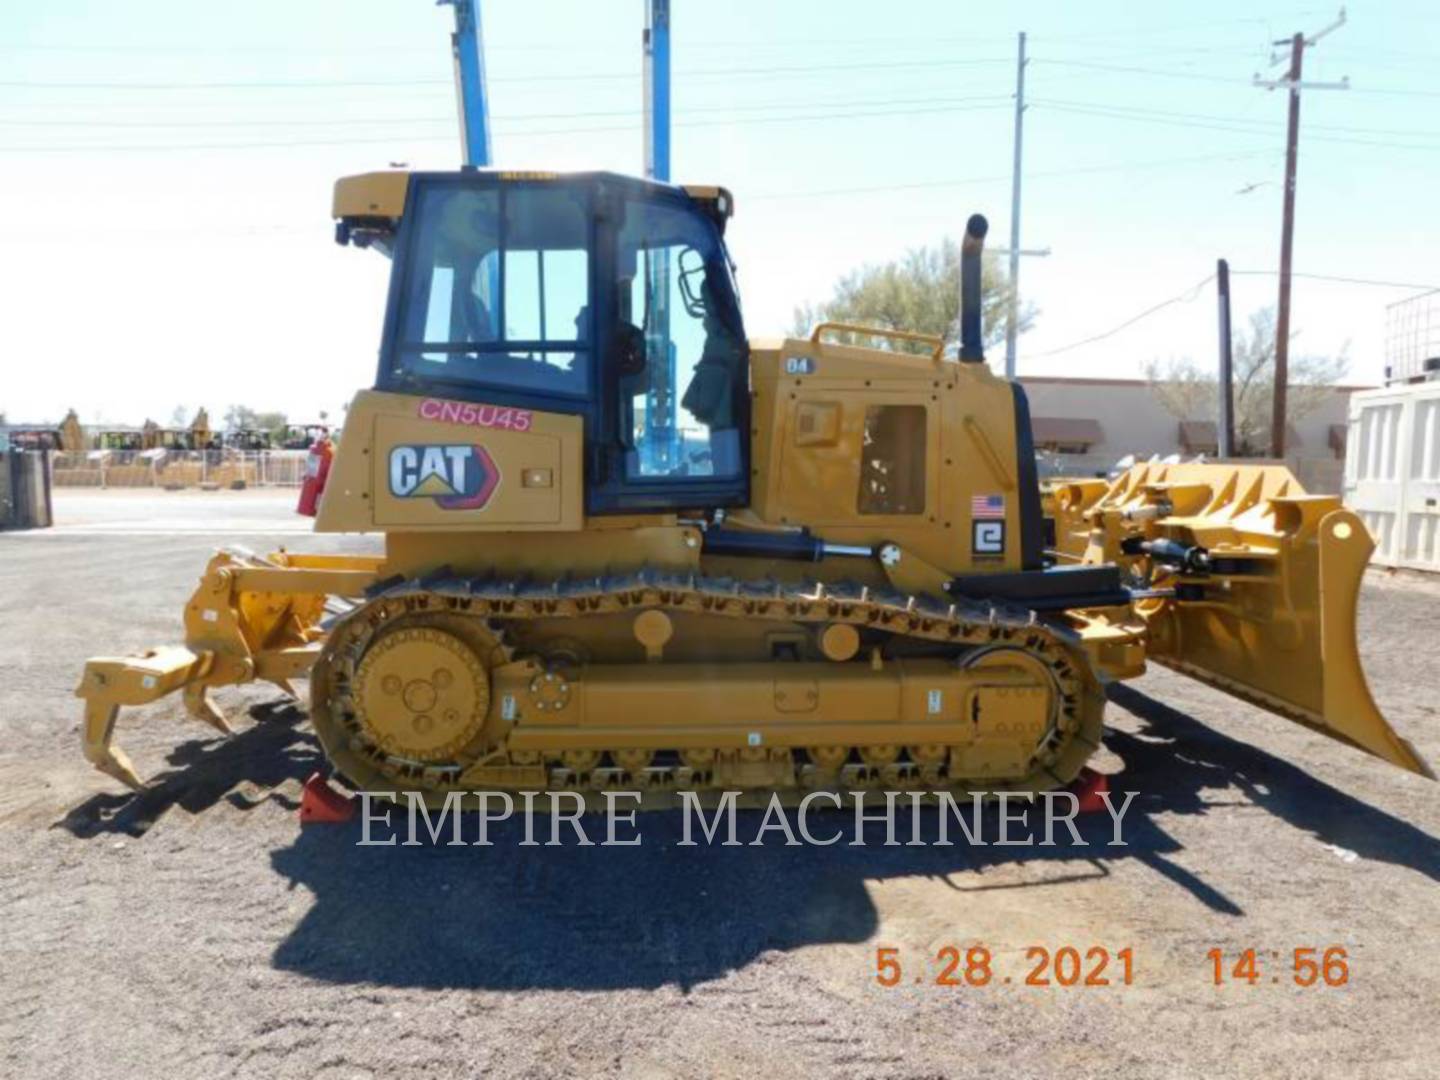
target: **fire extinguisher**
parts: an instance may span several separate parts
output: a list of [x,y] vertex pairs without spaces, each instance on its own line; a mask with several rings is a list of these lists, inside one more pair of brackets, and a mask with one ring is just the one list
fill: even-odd
[[322,436],[312,444],[307,458],[304,481],[301,489],[297,510],[299,514],[312,517],[316,516],[318,505],[326,484],[333,457],[333,446],[328,436]]

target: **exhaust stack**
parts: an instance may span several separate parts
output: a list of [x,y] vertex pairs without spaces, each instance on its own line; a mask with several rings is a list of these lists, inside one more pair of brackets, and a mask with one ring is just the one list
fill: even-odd
[[984,362],[984,357],[981,317],[981,268],[984,240],[988,230],[988,222],[982,214],[974,214],[968,220],[961,250],[960,328],[961,338],[959,359],[964,362]]

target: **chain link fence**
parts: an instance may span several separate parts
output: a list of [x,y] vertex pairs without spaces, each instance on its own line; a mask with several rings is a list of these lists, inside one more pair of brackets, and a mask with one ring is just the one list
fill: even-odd
[[185,451],[154,450],[140,451],[96,451],[52,452],[52,478],[55,487],[193,488],[298,487],[303,483],[308,452],[303,450],[236,451],[226,450]]

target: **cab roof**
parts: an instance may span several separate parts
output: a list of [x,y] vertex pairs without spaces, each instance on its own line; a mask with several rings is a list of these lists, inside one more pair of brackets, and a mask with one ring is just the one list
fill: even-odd
[[446,173],[413,173],[409,170],[387,170],[342,177],[335,184],[331,216],[340,221],[397,222],[402,215],[410,177],[414,175],[461,176],[475,174],[495,177],[502,181],[575,181],[591,183],[607,179],[625,184],[651,187],[658,191],[680,190],[718,215],[722,221],[733,214],[733,197],[727,189],[713,185],[675,185],[609,172],[598,171],[569,173],[491,169],[469,169]]

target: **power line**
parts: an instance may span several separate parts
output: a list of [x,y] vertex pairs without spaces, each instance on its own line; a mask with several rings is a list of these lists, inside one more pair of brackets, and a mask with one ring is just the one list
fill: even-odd
[[[34,45],[0,44],[0,52],[77,52],[187,56],[202,54],[281,56],[314,55],[434,54],[437,50],[432,47],[347,46],[327,47],[320,44],[288,47],[242,47],[193,45],[175,46],[147,46],[76,44],[57,45],[51,44]],[[755,48],[791,49],[795,44],[811,47],[851,46],[869,48],[886,44],[912,46],[918,43],[928,45],[973,44],[977,41],[1009,41],[1009,34],[924,37],[923,41],[915,35],[856,38],[834,38],[808,37],[801,39],[766,38],[762,39],[708,39],[684,42],[683,47],[688,50]],[[519,43],[487,44],[487,53],[525,52],[614,54],[613,46],[591,44],[568,44],[562,43]]]
[[[1440,290],[1440,286],[1414,283],[1309,273],[1292,272],[1291,277],[1338,283],[1378,287],[1412,289],[1423,291],[1431,291]],[[1277,276],[1279,270],[1231,270],[1232,275],[1263,276]]]
[[[1253,119],[1239,115],[1196,113],[1154,109],[1120,103],[1041,98],[1032,100],[1038,103],[1075,110],[1090,109],[1111,112],[1180,119],[1212,121],[1235,125],[1243,125],[1269,133],[1275,130],[1273,121]],[[1362,127],[1343,125],[1309,125],[1307,130],[1379,135],[1394,135],[1440,139],[1440,130],[1426,130]]]
[[814,120],[848,119],[884,116],[910,116],[929,113],[968,113],[1008,108],[1008,96],[992,96],[986,98],[966,99],[977,102],[1000,102],[996,104],[973,104],[962,108],[945,105],[929,105],[899,109],[884,109],[778,117],[763,116],[752,118],[682,121],[676,122],[677,127],[742,126],[752,124],[779,123]]
[[1055,99],[1039,98],[1032,100],[1037,107],[1073,114],[1109,119],[1125,120],[1169,126],[1221,131],[1244,134],[1271,136],[1275,126],[1261,121],[1246,122],[1257,126],[1239,126],[1234,123],[1197,122],[1198,114],[1195,119],[1185,119],[1182,114],[1147,115],[1115,107],[1074,104]]
[[15,89],[96,89],[124,91],[302,88],[309,89],[435,85],[452,85],[452,80],[430,79],[398,80],[346,79],[342,80],[250,80],[194,82],[76,82],[9,80],[0,81],[0,87]]
[[[1188,120],[1172,119],[1161,116],[1139,115],[1113,108],[1099,108],[1067,104],[1053,99],[1035,99],[1034,103],[1039,107],[1075,114],[1169,126],[1221,131],[1239,134],[1273,136],[1274,126],[1265,128],[1237,126],[1233,123],[1220,124]],[[1433,144],[1407,143],[1333,135],[1315,135],[1309,137],[1318,142],[1402,150],[1440,150],[1440,142]],[[1430,135],[1416,131],[1416,135]],[[1440,139],[1440,132],[1434,135]]]
[[[318,100],[313,96],[266,96],[262,97],[204,98],[171,96],[161,100],[118,99],[114,96],[36,100],[2,100],[0,106],[6,109],[46,110],[55,109],[81,110],[85,112],[145,109],[152,110],[221,110],[239,107],[282,108],[297,104],[314,105]],[[346,104],[364,106],[393,103],[402,98],[453,102],[453,82],[441,88],[439,84],[417,86],[403,85],[346,92],[341,100]],[[628,93],[630,88],[617,86],[613,90]],[[547,90],[541,86],[536,92]]]
[[[26,146],[0,146],[0,154],[39,153],[180,152],[237,149],[297,148],[348,145],[398,144],[449,141],[448,137],[405,133],[386,136],[351,138],[176,144],[42,144]],[[974,112],[1009,108],[1008,104],[999,103],[990,105],[946,106],[838,112],[785,116],[762,116],[749,118],[682,121],[675,123],[676,127],[746,126],[778,123],[799,123],[901,116],[908,117],[926,113]],[[633,131],[635,125],[626,124],[511,131],[502,132],[508,137],[517,138]]]
[[1120,73],[1141,74],[1157,77],[1229,84],[1237,86],[1248,85],[1241,80],[1230,76],[1158,69],[1124,65],[1117,65],[1085,61],[1043,58],[1036,58],[1032,62],[1044,65]]
[[[121,91],[174,91],[230,89],[328,89],[337,88],[451,85],[451,80],[434,79],[386,80],[348,80],[250,80],[187,82],[69,82],[6,80],[0,81],[0,87],[26,89],[97,89]],[[963,58],[939,60],[909,60],[820,65],[782,65],[747,68],[699,69],[685,71],[685,78],[838,71],[852,72],[865,69],[943,68],[1010,63],[1009,59]],[[562,82],[640,79],[640,71],[628,72],[602,72],[565,75],[490,76],[490,82]]]
[[[1405,50],[1361,48],[1360,55],[1368,55],[1410,58],[1428,61],[1434,63],[1440,63],[1440,52]],[[1354,54],[1355,50],[1351,49],[1347,52],[1347,56]]]
[[[196,91],[242,89],[337,89],[375,87],[382,88],[452,85],[450,80],[436,79],[377,80],[373,79],[262,80],[171,81],[153,82],[0,80],[0,87],[15,89],[139,91]],[[686,70],[685,78],[730,77],[756,75],[789,75],[818,72],[944,68],[1009,64],[1010,58],[970,57],[933,60],[909,59],[822,65],[784,65]],[[1224,75],[1048,57],[1036,59],[1034,63],[1058,67],[1245,86],[1242,80]],[[615,80],[628,81],[640,78],[639,71],[493,76],[490,81],[520,83],[578,82]],[[1367,88],[1366,93],[1397,95],[1440,96],[1440,91],[1413,90],[1405,88]]]
[[[342,79],[334,80],[246,80],[191,82],[89,82],[0,80],[0,87],[37,90],[77,90],[144,91],[276,90],[379,89],[393,91],[402,89],[451,88],[452,81],[444,79],[379,80],[375,79]],[[910,58],[853,64],[785,65],[689,70],[684,76],[701,78],[764,75],[796,76],[839,71],[951,68],[961,66],[1008,64],[1008,60],[997,58],[974,58],[927,60]],[[1220,75],[1048,57],[1035,59],[1034,63],[1088,70],[1136,74],[1242,85],[1240,80]],[[556,83],[578,81],[633,80],[639,78],[639,72],[599,72],[579,74],[492,76],[491,82]],[[1440,92],[1399,88],[1356,88],[1354,92],[1387,95],[1438,97]],[[7,105],[50,107],[48,103],[12,102]]]
[[[0,52],[88,52],[137,53],[184,56],[199,53],[222,53],[226,55],[329,55],[393,53],[432,54],[437,50],[429,47],[346,46],[328,47],[322,45],[282,47],[176,46],[146,46],[82,44],[0,45]],[[787,49],[795,45],[817,46],[851,46],[872,48],[879,44],[913,45],[920,40],[916,35],[854,38],[826,38],[822,37],[745,39],[707,39],[683,43],[686,49],[773,47]],[[613,54],[613,48],[605,45],[585,45],[543,42],[487,44],[487,52],[576,52]],[[977,40],[1009,41],[1009,34],[924,37],[923,44],[974,44]]]
[[1248,16],[1225,19],[1212,18],[1180,24],[1171,24],[1165,27],[1133,28],[1128,31],[1108,31],[1076,35],[1059,35],[1059,39],[1069,41],[1103,40],[1107,41],[1120,38],[1152,37],[1175,33],[1186,33],[1199,29],[1210,29],[1241,24],[1261,26],[1268,26],[1277,19],[1307,16],[1317,14],[1319,9],[1306,9],[1287,13],[1268,13],[1264,16]]
[[[126,121],[0,119],[0,126],[45,127],[89,127],[102,129],[127,128],[202,128],[296,126],[309,126],[406,123],[454,123],[454,116],[429,116],[425,117],[379,117],[324,119],[306,119],[139,121]],[[761,112],[788,109],[808,109],[907,106],[917,106],[916,111],[934,111],[940,106],[1007,101],[1009,95],[985,95],[953,98],[857,99],[850,100],[753,104],[749,105],[695,106],[685,109],[686,113]],[[636,108],[627,109],[547,113],[493,114],[491,119],[505,121],[554,120],[636,116]]]
[[[1160,78],[1176,79],[1225,84],[1238,87],[1251,84],[1234,77],[1208,73],[1168,70],[1126,65],[1118,65],[1087,61],[1045,58],[1036,58],[1033,63],[1051,66],[1129,74],[1137,74]],[[1352,92],[1389,96],[1440,97],[1440,91],[1405,88],[1352,88]]]
[[1350,87],[1351,92],[1370,95],[1389,96],[1440,97],[1440,91],[1386,88],[1356,87]]
[[[0,46],[0,51],[25,52],[105,52],[191,55],[197,53],[252,54],[269,55],[379,53],[391,55],[396,52],[433,53],[434,48],[350,45],[340,46],[325,43],[285,46],[212,46],[188,43],[171,46],[70,42],[64,43],[14,43]],[[1089,34],[1046,34],[1045,42],[1085,42],[1103,39],[1150,37],[1242,25],[1268,25],[1276,19],[1316,14],[1315,8],[1289,14],[1206,20],[1154,27]],[[835,38],[816,36],[756,39],[707,39],[686,43],[687,48],[729,48],[771,45],[784,49],[794,45],[817,46],[848,45],[871,47],[881,43],[912,44],[919,40],[915,34]],[[487,52],[611,51],[602,46],[556,44],[548,40],[487,45]],[[976,40],[1009,42],[1014,36],[1007,33],[1003,34],[924,37],[924,43],[973,44]]]
[[[200,128],[211,130],[226,128],[317,126],[353,126],[357,125],[455,123],[455,116],[425,116],[373,117],[359,118],[288,119],[284,118],[256,120],[165,120],[143,121],[119,120],[108,121],[53,119],[12,119],[0,118],[0,127],[72,128],[90,128],[104,130],[127,128]],[[632,115],[633,110],[599,113],[559,114],[535,114],[531,116],[491,117],[495,119],[551,119],[566,116],[615,116]]]
[[[759,199],[768,200],[893,192],[897,191],[952,187],[1010,180],[1010,174],[996,175],[860,187],[823,189],[793,192],[763,193],[746,196],[748,202]],[[1070,168],[1027,172],[1027,179],[1063,177],[1106,172],[1122,172],[1226,160],[1242,159],[1276,155],[1275,151],[1266,150],[1143,161],[1137,161]]]
[[[453,83],[444,87],[423,85],[360,89],[334,96],[248,95],[215,96],[173,95],[159,99],[136,99],[123,96],[30,100],[0,98],[0,110],[87,117],[96,112],[108,115],[232,115],[243,111],[264,115],[265,111],[288,112],[294,106],[374,108],[395,105],[414,106],[436,104],[454,105]],[[723,88],[726,97],[709,106],[689,106],[686,111],[709,109],[746,109],[773,104],[762,97],[775,92],[769,83],[753,83],[749,88],[757,92],[751,103],[732,104],[735,87]],[[998,85],[992,81],[946,81],[936,92],[947,95],[959,92],[994,93]],[[586,102],[632,99],[631,87],[615,84],[596,87],[586,93]],[[574,97],[568,88],[539,86],[526,91],[527,99],[541,100],[541,95]],[[720,87],[696,86],[698,93],[722,92]],[[906,92],[921,92],[926,84],[910,89],[907,79]],[[832,103],[823,101],[799,101],[798,105]],[[901,87],[886,87],[886,93],[901,93]],[[860,91],[858,87],[846,87],[852,93]],[[577,115],[571,110],[560,115]]]
[[1027,354],[1029,359],[1036,359],[1056,355],[1107,339],[1163,309],[1178,303],[1192,303],[1197,297],[1200,289],[1214,280],[1215,274],[1210,274],[1186,290],[1147,309],[1106,331],[1060,347],[1036,353]]
[[[345,47],[302,46],[287,48],[255,48],[189,45],[183,47],[54,45],[30,46],[0,44],[0,53],[38,53],[71,52],[87,54],[147,55],[185,57],[212,55],[237,56],[373,56],[377,54],[431,56],[438,51],[432,47],[355,46]],[[999,42],[1012,40],[1010,34],[950,36],[911,35],[900,37],[779,39],[773,38],[723,41],[712,39],[680,42],[676,49],[686,52],[720,49],[759,49],[792,51],[797,44],[812,48],[850,48],[872,50],[878,46],[925,47],[973,46],[978,42]],[[487,44],[487,53],[529,53],[615,55],[614,45],[578,44]],[[1233,42],[1226,44],[1167,46],[1163,44],[1145,51],[1147,56],[1162,57],[1193,55],[1253,54],[1261,50],[1257,47],[1243,47]],[[1066,36],[1044,35],[1047,46],[1066,48],[1068,42],[1085,40]],[[1100,58],[1134,51],[1128,44],[1101,54]],[[1093,46],[1083,46],[1088,54],[1093,54]]]

